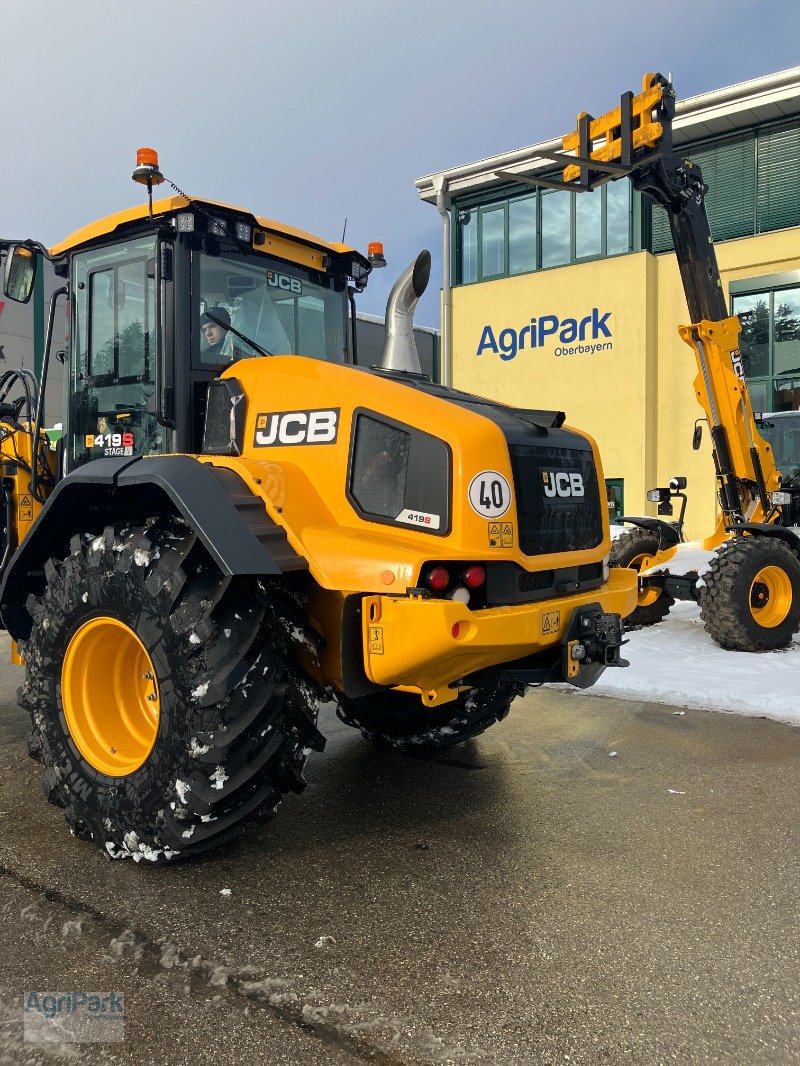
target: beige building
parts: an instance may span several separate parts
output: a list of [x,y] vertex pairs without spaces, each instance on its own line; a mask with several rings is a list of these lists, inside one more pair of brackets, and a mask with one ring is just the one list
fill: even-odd
[[[441,208],[448,254],[443,299],[443,377],[456,387],[520,406],[564,410],[569,423],[594,435],[600,446],[609,493],[618,513],[656,513],[645,501],[645,490],[682,474],[688,478],[687,532],[694,537],[710,532],[715,518],[715,480],[708,432],[698,452],[691,449],[695,420],[704,415],[694,396],[694,353],[679,337],[677,327],[689,318],[665,214],[644,201],[625,178],[583,195],[511,183],[494,172],[551,175],[555,165],[536,158],[539,151],[560,148],[555,139],[418,179],[419,196]],[[674,127],[676,148],[700,166],[709,188],[707,203],[723,282],[732,313],[751,312],[742,331],[741,346],[754,410],[774,410],[800,407],[800,67],[679,102]]]

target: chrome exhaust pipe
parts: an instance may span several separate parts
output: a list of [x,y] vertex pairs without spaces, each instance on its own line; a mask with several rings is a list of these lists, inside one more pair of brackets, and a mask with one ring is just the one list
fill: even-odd
[[400,276],[395,283],[388,299],[385,319],[386,337],[381,356],[381,368],[388,370],[421,373],[421,366],[413,331],[413,317],[417,303],[427,288],[431,269],[431,256],[429,251],[423,250],[414,261]]

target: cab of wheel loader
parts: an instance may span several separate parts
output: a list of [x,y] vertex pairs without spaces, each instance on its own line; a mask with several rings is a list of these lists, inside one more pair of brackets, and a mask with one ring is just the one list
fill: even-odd
[[[69,306],[69,355],[64,416],[64,473],[97,458],[201,451],[208,383],[240,358],[293,354],[341,364],[353,362],[354,340],[349,313],[354,293],[363,289],[371,268],[367,259],[344,245],[332,245],[303,232],[222,204],[176,197],[144,207],[114,215],[83,228],[49,251],[58,274],[67,279]],[[19,245],[13,258],[12,281],[21,295],[31,260],[31,251]]]

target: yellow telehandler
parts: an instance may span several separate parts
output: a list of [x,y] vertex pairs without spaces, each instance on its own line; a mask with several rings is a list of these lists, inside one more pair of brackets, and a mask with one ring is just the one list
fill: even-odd
[[[593,440],[566,425],[562,412],[511,408],[440,386],[420,373],[409,322],[431,268],[426,252],[400,277],[389,300],[386,355],[381,367],[356,366],[354,296],[366,286],[372,263],[353,249],[227,205],[179,194],[152,202],[152,187],[164,181],[155,152],[144,150],[133,175],[150,193],[149,204],[95,221],[48,251],[32,241],[4,241],[4,292],[9,299],[28,300],[37,266],[47,257],[65,284],[52,298],[39,394],[23,374],[16,381],[23,395],[0,407],[4,523],[0,611],[26,669],[20,699],[31,715],[30,755],[42,763],[46,799],[64,808],[70,830],[115,857],[160,862],[201,853],[236,836],[247,821],[270,815],[288,790],[301,790],[306,755],[325,744],[316,724],[319,705],[332,699],[341,718],[369,737],[401,749],[446,746],[479,734],[503,717],[524,686],[560,681],[590,686],[607,666],[621,666],[622,620],[637,604],[636,574],[608,567],[610,537],[600,458]],[[43,402],[56,302],[65,297],[70,315],[64,433],[54,454],[45,439]]]
[[[613,541],[611,565],[639,571],[639,600],[628,624],[651,624],[663,618],[676,597],[698,601],[706,630],[724,648],[757,652],[786,646],[800,625],[800,540],[794,527],[800,486],[783,485],[771,445],[759,432],[750,403],[738,341],[742,323],[728,312],[705,205],[706,188],[699,168],[673,150],[672,128],[676,99],[671,81],[659,74],[646,74],[640,94],[623,93],[619,106],[596,119],[583,112],[575,130],[562,139],[563,151],[544,155],[564,163],[563,179],[543,181],[502,172],[514,180],[583,192],[626,176],[637,190],[666,210],[692,324],[679,327],[679,334],[695,354],[698,370],[693,387],[710,429],[720,508],[716,530],[702,541],[681,543],[681,525],[650,517],[624,517],[620,521],[633,526]],[[686,479],[676,477],[669,486],[648,491],[648,500],[659,504],[660,514],[672,514],[672,499],[683,495]]]

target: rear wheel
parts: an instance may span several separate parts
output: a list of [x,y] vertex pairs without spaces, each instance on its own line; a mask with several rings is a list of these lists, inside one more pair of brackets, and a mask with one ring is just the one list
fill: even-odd
[[715,554],[709,572],[703,575],[700,596],[701,614],[706,630],[725,649],[747,651],[765,651],[787,646],[800,626],[800,559],[785,543],[773,537],[748,536],[735,538]]
[[418,695],[390,691],[353,700],[339,697],[338,716],[347,724],[360,729],[365,739],[406,751],[446,748],[465,741],[482,733],[492,725],[506,717],[518,690],[512,685],[500,685],[494,689],[474,689],[460,695],[456,700],[435,708],[425,707]]
[[[640,571],[646,558],[654,556],[660,549],[659,538],[657,534],[639,527],[631,527],[613,541],[609,561],[611,566],[628,568]],[[657,587],[649,587],[639,591],[638,605],[624,621],[627,628],[635,626],[649,626],[660,622],[668,613],[674,602],[673,598]]]
[[35,625],[24,650],[27,677],[19,699],[32,715],[29,753],[43,763],[45,797],[62,808],[73,835],[93,840],[112,857],[159,862],[200,853],[238,836],[247,820],[271,814],[287,791],[303,789],[302,769],[309,747],[320,747],[314,694],[292,663],[270,593],[255,579],[223,576],[194,534],[179,519],[157,519],[140,528],[108,527],[102,535],[74,536],[69,557],[45,564],[47,584],[42,599],[29,602]]

